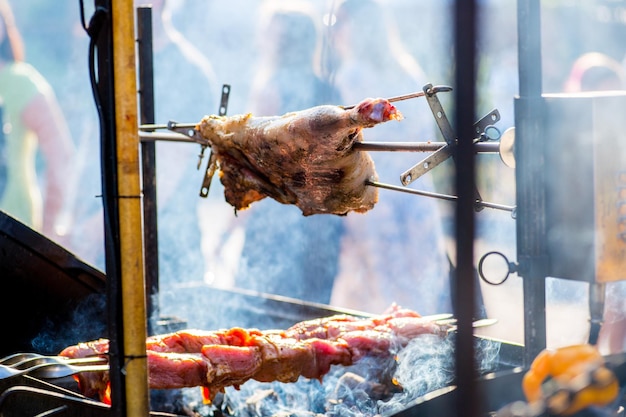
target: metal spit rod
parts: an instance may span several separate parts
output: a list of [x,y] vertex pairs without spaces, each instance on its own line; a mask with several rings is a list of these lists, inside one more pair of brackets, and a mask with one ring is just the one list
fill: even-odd
[[[456,202],[459,198],[457,196],[438,193],[419,190],[414,189],[403,186],[396,186],[375,181],[367,180],[365,184],[385,189],[407,193]],[[475,200],[474,205],[483,208],[489,208],[511,212],[513,216],[515,216],[516,210],[516,206],[512,206],[488,202],[481,200]]]
[[[380,151],[403,152],[434,152],[448,145],[446,142],[357,142],[353,144],[353,148],[362,151]],[[477,142],[475,145],[475,149],[476,153],[499,153],[500,146],[499,142]]]
[[[197,129],[197,123],[181,123],[170,121],[166,124],[143,124],[139,126],[139,135],[142,142],[160,141],[185,142],[198,143],[204,147],[210,146],[209,142],[199,135]],[[353,149],[364,151],[418,152],[438,152],[450,144],[445,142],[428,142],[357,142],[353,144]],[[434,86],[428,83],[421,91],[387,98],[388,102],[395,102],[433,95],[440,92],[447,92],[452,91],[452,87],[441,85]],[[476,153],[499,153],[499,142],[476,142],[475,147]],[[347,111],[357,105],[339,106]],[[165,133],[158,133],[154,131],[167,129],[171,132]]]
[[[367,151],[374,152],[378,151],[395,152],[434,152],[446,146],[447,142],[378,142],[355,142],[352,148],[361,151]],[[168,126],[166,125],[141,125],[139,135],[142,142],[164,141],[194,143],[198,143],[202,145],[207,145],[209,141],[195,139],[182,133],[166,132],[152,132],[151,130],[160,128],[156,126]],[[499,142],[477,142],[475,146],[476,153],[499,153]],[[176,127],[188,127],[188,124],[175,124]]]
[[[360,151],[415,152],[434,152],[447,146],[447,142],[357,142],[353,144],[353,148]],[[367,181],[366,183],[371,186],[444,200],[453,201],[457,200],[456,196],[417,190],[403,186],[396,186],[374,181]],[[183,134],[177,133],[156,133],[140,131],[140,137],[142,142],[147,141],[155,141],[159,140],[195,143],[199,143],[197,140]],[[495,154],[500,152],[500,142],[478,142],[474,144],[475,153],[486,154],[491,153]],[[516,207],[488,202],[481,199],[476,201],[475,206],[482,208],[490,208],[499,210],[508,211],[514,214]]]
[[[200,144],[203,148],[210,147],[210,143],[200,135],[197,129],[197,123],[181,123],[170,121],[166,124],[143,124],[139,126],[139,134],[141,142],[166,141],[196,143]],[[409,152],[435,152],[447,150],[450,146],[449,142],[429,142],[357,142],[353,143],[353,149],[360,151]],[[449,195],[423,191],[372,181],[366,181],[367,185],[376,187],[451,201],[457,201],[458,197]],[[396,102],[435,94],[439,92],[447,92],[453,89],[447,86],[433,86],[429,83],[421,91],[393,97],[386,99],[390,102]],[[478,154],[495,153],[500,153],[500,141],[481,141],[477,140],[474,144],[474,152]],[[515,216],[515,206],[502,205],[483,201],[477,193],[475,204],[476,209],[491,208],[512,212]],[[499,119],[498,111],[494,110],[475,125],[479,132],[488,127],[490,121]],[[355,105],[341,107],[347,110],[355,107]],[[167,133],[154,131],[168,129]],[[201,197],[207,195],[201,192]]]
[[[151,131],[176,128],[177,129],[190,129],[189,136],[193,136],[193,129],[194,131],[198,123],[179,123],[171,122],[167,124],[144,124],[138,127],[140,131]],[[427,94],[434,94],[440,92],[447,92],[452,91],[452,88],[448,86],[432,86],[426,91],[419,91],[403,95],[387,98],[387,101],[394,102],[402,101],[425,96]],[[347,111],[357,106],[355,105],[348,106],[339,106]],[[174,126],[171,125],[174,123]]]
[[[420,91],[403,95],[387,98],[387,101],[391,102],[395,102],[407,100],[420,97],[426,96],[426,94],[435,94],[439,92],[447,92],[452,91],[452,87],[440,85],[441,86],[431,86],[425,91]],[[348,106],[341,106],[343,109],[348,110],[357,106],[355,105]]]

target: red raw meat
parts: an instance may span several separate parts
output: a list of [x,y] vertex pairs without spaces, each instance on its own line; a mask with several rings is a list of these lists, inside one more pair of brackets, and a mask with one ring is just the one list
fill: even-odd
[[[388,356],[394,354],[412,339],[424,333],[444,335],[446,329],[412,311],[394,306],[387,314],[369,318],[341,315],[301,322],[284,331],[235,328],[215,331],[186,330],[169,334],[152,336],[146,340],[150,388],[171,389],[199,386],[208,388],[213,395],[228,386],[238,386],[251,379],[263,382],[295,382],[300,376],[312,379],[321,379],[333,365],[349,366],[366,356]],[[60,354],[69,357],[82,357],[107,354],[108,342],[105,338],[65,348]],[[108,373],[79,374],[78,378],[82,392],[89,396],[103,392],[108,382]]]

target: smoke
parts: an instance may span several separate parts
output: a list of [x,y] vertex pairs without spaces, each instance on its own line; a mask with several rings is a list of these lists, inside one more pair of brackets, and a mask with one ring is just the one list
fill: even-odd
[[80,341],[91,340],[106,336],[106,298],[104,294],[92,294],[84,298],[75,308],[65,310],[71,312],[67,314],[61,314],[55,317],[48,317],[45,322],[39,334],[33,338],[32,343],[34,351],[44,354],[56,354],[66,347]]
[[[249,381],[237,389],[228,387],[223,398],[222,408],[225,413],[242,417],[273,416],[306,416],[359,417],[394,414],[405,408],[416,399],[428,393],[452,384],[454,374],[454,336],[443,339],[434,335],[421,335],[390,358],[366,357],[350,367],[334,366],[321,381],[301,377],[296,383],[264,383]],[[500,343],[483,339],[476,339],[476,369],[480,375],[493,369],[498,359]]]

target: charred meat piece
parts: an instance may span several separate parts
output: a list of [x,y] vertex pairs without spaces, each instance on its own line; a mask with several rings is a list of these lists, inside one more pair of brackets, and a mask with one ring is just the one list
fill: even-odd
[[366,185],[366,180],[376,180],[377,176],[372,158],[365,152],[354,150],[352,145],[363,139],[362,130],[390,120],[399,120],[403,117],[390,102],[384,99],[365,99],[360,104],[347,110],[339,106],[325,105],[286,114],[282,116],[256,117],[249,114],[232,116],[207,116],[195,127],[209,143],[219,162],[220,177],[225,189],[225,198],[236,210],[245,209],[252,203],[268,196],[284,204],[293,204],[299,207],[305,216],[321,213],[344,215],[351,211],[364,212],[373,208],[378,199],[377,188]]

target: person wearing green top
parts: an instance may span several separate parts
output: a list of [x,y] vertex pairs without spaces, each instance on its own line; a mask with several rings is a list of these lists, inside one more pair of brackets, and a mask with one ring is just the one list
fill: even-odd
[[[31,65],[25,62],[22,41],[15,24],[10,6],[6,0],[0,0],[0,99],[2,104],[5,137],[3,153],[6,157],[5,186],[0,197],[0,209],[25,224],[51,238],[60,238],[67,232],[60,229],[61,225],[60,220],[73,179],[71,173],[74,151],[74,146],[66,123],[52,88],[42,75]],[[40,151],[43,164],[41,168],[43,175],[38,176],[38,157]]]

